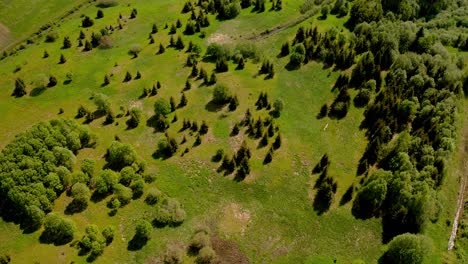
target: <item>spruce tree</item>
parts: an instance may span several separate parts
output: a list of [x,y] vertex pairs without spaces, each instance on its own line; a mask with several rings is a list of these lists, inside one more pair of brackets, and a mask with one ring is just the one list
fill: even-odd
[[63,64],[67,61],[64,55],[62,54],[61,54],[59,62],[59,64]]
[[123,82],[130,82],[128,81],[132,80],[132,75],[130,74],[131,73],[127,71],[124,79]]
[[22,97],[22,96],[26,95],[26,87],[24,82],[21,78],[17,78],[15,81],[15,88],[12,94],[12,96],[18,97]]
[[156,24],[154,24],[152,25],[152,29],[151,33],[154,34],[158,32],[158,29]]
[[158,54],[163,54],[165,51],[165,49],[163,45],[161,43],[159,46]]
[[71,47],[72,45],[72,44],[68,36],[67,36],[65,37],[64,38],[63,43],[63,47],[61,48],[66,49],[67,49]]

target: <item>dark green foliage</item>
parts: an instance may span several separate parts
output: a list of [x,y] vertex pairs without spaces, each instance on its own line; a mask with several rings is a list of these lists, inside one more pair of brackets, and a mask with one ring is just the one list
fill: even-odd
[[15,81],[15,86],[14,90],[12,94],[12,96],[18,97],[22,97],[22,96],[26,95],[26,87],[24,82],[21,78],[17,78]]
[[57,81],[56,77],[52,76],[49,77],[49,83],[48,81],[47,87],[53,87],[57,85]]
[[364,219],[370,218],[375,216],[379,216],[381,208],[385,199],[387,191],[387,185],[386,178],[391,177],[391,173],[382,170],[378,170],[366,181],[365,185],[361,188],[357,194],[353,204],[352,210],[352,214],[357,218]]
[[186,97],[184,93],[183,93],[180,100],[178,107],[179,108],[181,108],[187,105],[188,102]]
[[104,17],[104,14],[102,10],[100,8],[97,12],[96,19],[99,19]]
[[369,23],[373,21],[377,21],[381,19],[383,15],[383,13],[381,1],[375,0],[358,0],[353,3],[350,14],[350,17],[348,21],[349,26],[352,28],[358,24],[363,22],[367,22]]
[[271,162],[273,158],[273,153],[272,151],[268,151],[263,161],[263,164],[267,164],[271,163]]
[[205,121],[202,121],[202,126],[201,124],[200,129],[199,131],[200,135],[204,135],[208,133],[208,130],[209,128]]
[[177,152],[178,146],[178,145],[175,139],[171,137],[167,137],[162,139],[158,142],[158,148],[157,153],[161,156],[167,158],[171,157]]
[[136,128],[139,124],[141,120],[142,116],[142,112],[140,108],[135,107],[131,109],[130,108],[129,115],[130,113],[130,118],[127,122],[127,126],[130,128]]
[[217,78],[215,73],[213,72],[210,77],[210,79],[209,83],[212,85],[217,83]]
[[155,24],[153,24],[152,27],[151,34],[156,34],[158,31],[157,25]]
[[213,97],[212,101],[216,104],[219,105],[223,105],[229,102],[229,100],[231,97],[231,93],[229,89],[226,85],[222,84],[217,84],[214,88],[213,93]]
[[[54,174],[61,168],[67,171],[72,168],[75,161],[74,153],[91,143],[91,136],[87,130],[70,120],[53,120],[47,123],[39,123],[26,132],[18,135],[15,139],[5,147],[0,155],[0,191],[1,189],[0,200],[4,208],[2,213],[9,213],[9,210],[14,210],[14,220],[19,222],[26,228],[36,228],[45,211],[49,212],[52,208],[54,201],[63,189],[64,177],[62,173]],[[29,163],[29,168],[22,165],[25,161]]]
[[422,235],[418,235],[406,233],[401,235],[397,236],[389,243],[386,251],[383,255],[379,260],[380,264],[400,263],[403,264],[418,264],[422,263],[431,250],[431,245],[430,240],[426,237]]
[[137,79],[141,79],[141,74],[138,70],[134,79],[137,80]]
[[282,135],[278,134],[273,143],[272,147],[276,150],[280,148],[281,146],[281,136]]
[[71,197],[73,198],[72,202],[68,205],[66,209],[66,213],[75,213],[80,212],[86,209],[88,205],[88,202],[91,196],[91,193],[88,187],[83,183],[78,183],[80,182],[73,184],[71,191]]
[[145,201],[147,204],[152,205],[156,204],[159,200],[160,201],[163,195],[161,191],[155,187],[149,189],[146,196]]
[[89,17],[87,16],[86,15],[82,21],[82,27],[85,28],[90,27],[94,25],[94,21]]
[[177,27],[173,24],[172,24],[170,29],[169,34],[172,35],[176,33],[177,33]]
[[48,58],[49,57],[49,53],[45,50],[43,54],[43,58]]
[[314,188],[318,190],[314,198],[313,205],[314,210],[320,215],[328,211],[333,201],[334,194],[336,193],[337,187],[337,183],[332,177],[327,174],[328,170],[325,168],[316,182]]
[[85,43],[83,51],[91,51],[93,48],[93,46],[90,41],[86,40]]
[[56,245],[62,245],[70,242],[73,240],[75,231],[76,231],[76,226],[74,222],[69,219],[63,218],[53,213],[50,213],[45,217],[44,222],[44,230],[40,237],[41,242],[48,243],[52,243]]
[[63,64],[66,63],[67,60],[66,59],[64,55],[62,54],[61,54],[59,62],[59,64]]
[[164,199],[158,209],[156,217],[154,220],[154,223],[159,226],[167,226],[165,225],[175,226],[180,225],[185,219],[186,215],[185,211],[177,200],[172,198],[167,198],[169,199]]
[[228,105],[229,111],[235,111],[239,105],[239,102],[237,96],[234,95],[233,97],[232,95],[229,101],[229,107]]
[[137,9],[133,8],[130,16],[130,19],[132,19],[136,18],[137,14]]
[[107,74],[104,76],[104,80],[102,85],[105,86],[106,86],[110,83],[110,79],[108,75]]
[[46,35],[45,42],[52,43],[50,42],[55,42],[59,37],[58,33],[54,31],[50,32]]
[[65,49],[71,48],[72,44],[69,38],[70,37],[65,36],[67,37],[64,37],[63,44],[62,48]]
[[176,106],[174,98],[171,96],[169,101],[170,105],[170,112],[174,112],[176,110]]
[[165,51],[165,49],[163,45],[161,44],[160,43],[159,49],[157,54],[163,54]]
[[115,170],[120,171],[123,167],[130,166],[137,162],[137,156],[136,152],[133,147],[129,144],[121,143],[117,141],[113,141],[111,145],[107,151],[106,158],[109,167]]
[[178,36],[177,40],[175,44],[175,48],[179,50],[183,50],[185,47],[185,46],[181,37],[182,36]]
[[220,73],[229,71],[228,63],[226,59],[225,58],[221,58],[216,62],[216,66],[215,68],[216,72]]
[[119,181],[119,175],[114,172],[114,171],[106,169],[106,170],[101,171],[93,180],[95,185],[95,194],[102,196],[105,196],[111,193],[118,183]]
[[222,160],[224,156],[224,150],[222,149],[218,149],[215,154],[212,158],[213,163],[214,162],[218,162]]
[[115,227],[111,226],[106,226],[102,231],[101,233],[105,240],[107,245],[111,244],[114,238],[115,231]]
[[239,128],[238,124],[235,124],[232,129],[230,135],[231,136],[235,136],[239,134]]
[[283,57],[287,56],[288,54],[289,56],[290,51],[290,47],[289,42],[287,42],[283,44],[281,48],[280,56]]
[[131,73],[127,71],[124,79],[123,82],[130,82],[128,81],[132,80],[132,75],[130,74]]

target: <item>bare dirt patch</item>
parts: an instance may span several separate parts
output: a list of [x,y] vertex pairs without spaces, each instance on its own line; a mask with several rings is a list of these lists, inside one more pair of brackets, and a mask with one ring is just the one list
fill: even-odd
[[10,31],[6,26],[1,23],[0,24],[0,50],[1,50],[8,45],[11,40],[11,36]]
[[251,221],[251,215],[249,211],[240,207],[240,205],[235,203],[231,203],[224,208],[223,213],[219,226],[219,230],[224,233],[229,234],[239,234],[243,235]]
[[213,249],[214,249],[218,258],[220,264],[248,264],[250,263],[245,254],[241,251],[239,247],[235,242],[221,239],[217,237],[212,237],[211,240]]
[[225,34],[219,33],[214,33],[209,37],[207,41],[209,45],[210,44],[213,43],[224,44],[232,42],[232,38],[229,36]]

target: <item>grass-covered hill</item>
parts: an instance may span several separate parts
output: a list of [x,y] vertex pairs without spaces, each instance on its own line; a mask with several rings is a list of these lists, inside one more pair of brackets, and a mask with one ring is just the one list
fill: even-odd
[[0,117],[0,263],[258,263],[462,263],[467,260],[466,223],[462,222],[454,251],[446,252],[456,210],[459,186],[464,174],[463,130],[465,110],[468,3],[464,1],[432,1],[294,0],[195,0],[0,1]]

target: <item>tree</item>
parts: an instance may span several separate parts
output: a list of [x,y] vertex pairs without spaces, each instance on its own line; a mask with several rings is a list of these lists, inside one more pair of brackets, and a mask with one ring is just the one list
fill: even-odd
[[151,32],[152,34],[156,34],[158,31],[157,25],[155,24],[153,24],[152,27],[152,31]]
[[379,216],[381,208],[385,199],[387,191],[387,183],[385,180],[386,177],[390,177],[389,173],[382,170],[379,170],[373,174],[362,188],[359,190],[353,203],[352,214],[357,218],[363,219],[367,219],[375,216]]
[[245,65],[243,57],[242,56],[239,60],[238,64],[236,69],[240,70],[244,69]]
[[219,105],[223,105],[227,103],[231,97],[231,93],[228,87],[223,84],[217,84],[214,89],[213,92],[213,102]]
[[102,235],[106,241],[107,246],[108,245],[113,241],[115,232],[115,227],[113,226],[106,226],[102,231]]
[[94,48],[93,47],[90,41],[86,40],[85,43],[83,51],[90,51]]
[[284,107],[284,102],[283,104],[282,100],[279,99],[275,100],[275,101],[273,105],[273,114],[275,117],[279,117]]
[[145,197],[145,202],[150,205],[153,205],[157,203],[162,197],[162,193],[158,188],[154,187],[151,187],[147,192],[146,199]]
[[135,77],[135,80],[140,79],[141,79],[141,74],[138,70]]
[[287,42],[283,44],[281,48],[280,56],[284,57],[285,56],[289,55],[290,51],[290,47],[289,42]]
[[183,93],[181,97],[180,102],[178,106],[180,108],[181,108],[187,105],[187,99],[184,93]]
[[88,16],[87,17],[86,15],[82,21],[82,27],[85,28],[90,27],[94,25],[94,21]]
[[62,54],[61,54],[59,62],[59,64],[63,64],[67,61],[64,55]]
[[239,104],[239,102],[237,96],[231,96],[230,100],[229,101],[229,107],[228,105],[229,111],[235,111],[237,108]]
[[104,86],[108,86],[106,85],[110,84],[110,79],[108,75],[107,74],[104,76],[104,80],[102,85]]
[[159,46],[158,54],[163,54],[165,51],[165,49],[163,45],[161,43]]
[[44,230],[42,234],[40,239],[46,243],[52,243],[56,245],[62,245],[67,243],[73,240],[76,229],[76,225],[72,220],[63,218],[58,215],[53,213],[49,213],[44,220]]
[[280,148],[281,146],[281,136],[282,135],[278,134],[273,143],[273,145],[272,145],[275,150]]
[[139,240],[149,240],[152,230],[152,226],[150,222],[141,219],[141,220],[138,221],[135,228],[135,233],[134,238],[135,238]]
[[99,19],[104,17],[104,14],[102,10],[100,8],[97,12],[96,19]]
[[124,79],[123,82],[130,82],[128,81],[132,80],[132,75],[130,74],[131,73],[127,71]]
[[384,264],[396,263],[407,264],[418,264],[423,263],[426,256],[430,253],[431,247],[431,242],[426,236],[422,235],[418,235],[407,233],[397,236],[389,243],[386,251],[383,255],[379,260],[379,263]]
[[96,93],[93,98],[93,102],[95,105],[97,109],[97,111],[104,113],[108,113],[110,110],[110,105],[109,98],[105,95],[101,93]]
[[91,196],[91,194],[89,188],[83,183],[75,183],[72,187],[71,194],[71,198],[72,196],[73,200],[69,205],[67,208],[67,211],[74,212],[80,212],[84,210],[88,206],[88,202]]
[[45,51],[44,49],[43,58],[48,58],[49,56],[49,54],[46,49]]
[[130,116],[130,118],[127,122],[128,127],[131,128],[136,128],[139,124],[142,117],[142,113],[141,109],[137,107],[133,107],[129,112]]
[[17,78],[15,81],[15,88],[12,94],[12,96],[18,97],[22,97],[22,96],[26,95],[26,87],[24,82],[21,78]]
[[87,158],[83,160],[81,164],[81,171],[89,176],[93,176],[94,175],[95,165],[95,161],[91,159],[87,159]]
[[130,47],[129,52],[132,56],[133,54],[133,58],[137,58],[139,53],[141,52],[142,48],[139,44],[135,44]]
[[165,117],[170,113],[171,113],[171,107],[169,103],[165,100],[162,98],[158,98],[155,102],[154,107],[154,111],[156,115],[160,115],[159,114]]
[[209,246],[204,246],[206,247],[201,248],[197,257],[196,262],[200,264],[206,264],[215,263],[216,255],[215,251]]
[[49,79],[49,81],[47,85],[49,87],[53,87],[57,85],[57,81],[56,77],[52,76],[50,76]]
[[136,18],[137,14],[137,9],[133,8],[130,16],[130,19],[132,19]]
[[323,5],[321,8],[321,19],[324,19],[324,21],[327,17],[330,11],[330,9],[328,5]]
[[183,50],[185,46],[182,39],[180,35],[179,35],[175,44],[176,49],[181,50]]
[[66,36],[65,38],[64,36],[63,44],[62,48],[65,49],[71,48],[72,44],[68,36]]
[[358,0],[353,3],[350,14],[350,17],[347,23],[348,23],[351,28],[353,28],[358,24],[365,22],[379,21],[383,17],[383,13],[381,1],[375,0]]
[[122,169],[123,167],[130,166],[137,161],[137,156],[136,152],[133,147],[129,144],[122,143],[115,140],[111,145],[107,151],[107,155],[106,160],[111,168],[118,170]]

